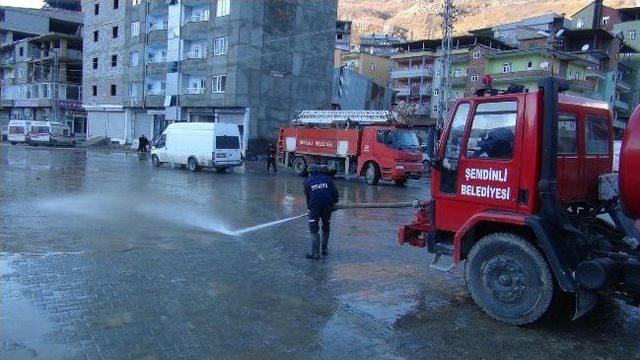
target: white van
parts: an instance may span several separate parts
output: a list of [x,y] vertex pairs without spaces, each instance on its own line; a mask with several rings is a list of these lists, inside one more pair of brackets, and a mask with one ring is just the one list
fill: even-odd
[[215,168],[217,172],[222,172],[229,168],[242,165],[239,130],[237,125],[220,123],[182,122],[177,122],[169,125],[154,145],[151,152],[153,166],[157,167],[164,163],[171,163],[185,165],[189,171],[195,171],[203,167]]
[[10,143],[14,145],[17,143],[27,143],[29,140],[28,134],[30,130],[30,125],[31,121],[27,120],[9,120],[7,139]]
[[69,126],[65,124],[61,123],[46,121],[33,121],[31,123],[29,135],[29,143],[34,146],[40,145],[63,146],[74,146],[76,145],[74,137]]

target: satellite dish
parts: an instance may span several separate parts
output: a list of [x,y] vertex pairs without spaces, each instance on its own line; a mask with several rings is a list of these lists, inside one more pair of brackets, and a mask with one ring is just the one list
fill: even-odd
[[545,61],[540,64],[540,68],[548,68],[549,66],[549,62]]
[[561,29],[554,35],[557,37],[559,37],[563,35],[565,31],[565,29]]
[[589,50],[590,47],[589,44],[584,44],[586,45],[583,45],[581,49],[583,52]]

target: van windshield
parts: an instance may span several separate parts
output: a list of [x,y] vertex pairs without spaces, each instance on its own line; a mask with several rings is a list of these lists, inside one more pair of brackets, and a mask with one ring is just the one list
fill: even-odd
[[49,131],[49,127],[45,126],[35,126],[31,127],[31,132],[34,133],[48,133]]
[[235,136],[216,136],[216,149],[239,149],[239,137]]

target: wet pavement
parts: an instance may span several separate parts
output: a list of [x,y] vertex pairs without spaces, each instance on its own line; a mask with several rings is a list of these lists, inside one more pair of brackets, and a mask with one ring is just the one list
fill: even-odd
[[[253,165],[223,175],[210,172],[191,173],[166,166],[156,170],[133,154],[69,149],[34,148],[0,145],[0,359],[316,359],[640,359],[640,310],[606,298],[593,313],[575,322],[556,318],[523,329],[504,325],[485,317],[466,293],[460,269],[444,274],[430,268],[426,251],[396,244],[397,226],[411,219],[410,209],[341,211],[334,215],[329,257],[314,263],[301,257],[308,250],[307,223],[302,219],[238,236],[225,235],[242,228],[301,214],[306,210],[300,179],[284,171],[277,176],[263,174],[261,166]],[[414,183],[405,189],[383,184],[374,188],[362,183],[337,180],[341,197],[351,202],[406,201],[427,195],[425,183]]]

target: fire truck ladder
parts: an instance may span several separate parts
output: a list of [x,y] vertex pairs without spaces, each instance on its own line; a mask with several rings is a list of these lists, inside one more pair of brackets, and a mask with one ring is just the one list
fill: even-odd
[[326,124],[343,123],[349,122],[354,124],[361,125],[384,124],[393,119],[393,114],[389,111],[367,110],[339,110],[335,111],[329,110],[309,110],[305,111],[302,111],[292,123],[295,124],[318,125]]
[[278,163],[282,164],[287,165],[285,162],[285,158],[284,129],[280,127],[279,131],[277,147],[277,159]]

